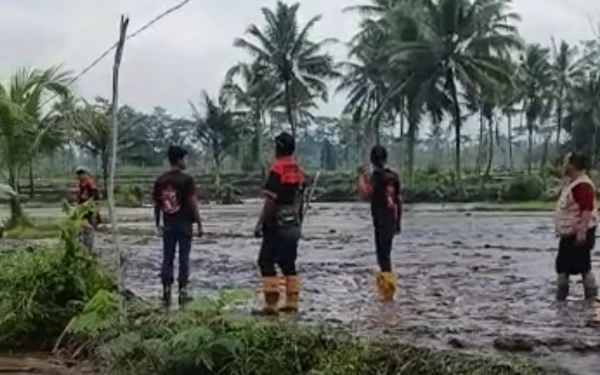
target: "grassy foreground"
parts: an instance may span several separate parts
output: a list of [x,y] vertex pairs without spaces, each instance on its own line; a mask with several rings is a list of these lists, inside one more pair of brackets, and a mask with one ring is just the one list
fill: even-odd
[[361,374],[384,375],[388,374],[433,375],[541,375],[550,373],[532,365],[469,356],[456,352],[443,352],[406,345],[371,343],[325,327],[309,327],[305,325],[269,321],[234,312],[235,303],[246,301],[247,295],[240,292],[225,292],[214,298],[198,298],[183,312],[165,314],[140,301],[126,300],[117,294],[114,282],[90,254],[76,243],[75,235],[83,213],[73,208],[60,228],[61,238],[59,247],[42,250],[0,253],[0,348],[6,351],[29,350],[57,350],[77,359],[89,359],[101,373],[115,374],[164,375],[170,374],[287,375],[350,375]]

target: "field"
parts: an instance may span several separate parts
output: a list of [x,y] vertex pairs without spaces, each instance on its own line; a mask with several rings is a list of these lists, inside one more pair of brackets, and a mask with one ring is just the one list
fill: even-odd
[[[492,211],[492,206],[481,212],[470,211],[469,206],[409,205],[402,236],[397,237],[394,247],[394,263],[399,274],[400,290],[397,301],[390,305],[383,305],[376,301],[374,290],[374,256],[368,206],[362,203],[316,203],[310,211],[301,245],[299,265],[304,284],[300,322],[319,323],[348,328],[361,335],[386,341],[398,341],[430,347],[496,357],[514,356],[534,361],[546,367],[567,370],[580,375],[595,375],[600,361],[600,343],[597,332],[600,321],[600,311],[581,302],[582,292],[578,281],[572,289],[572,297],[564,307],[554,304],[554,274],[553,267],[555,244],[548,213]],[[255,262],[259,241],[252,237],[251,232],[259,207],[255,200],[239,205],[204,205],[202,209],[207,235],[195,241],[192,259],[192,288],[195,295],[214,294],[222,290],[248,289],[257,294],[245,307],[247,312],[258,303],[259,279]],[[160,240],[154,236],[150,208],[121,208],[119,212],[124,247],[127,255],[126,285],[134,293],[156,303],[161,288],[158,276],[161,258]],[[37,222],[44,222],[60,214],[57,208],[31,208],[27,210]],[[102,257],[108,264],[115,260],[109,236],[103,233],[97,243]],[[5,240],[4,246],[10,247],[11,240]]]

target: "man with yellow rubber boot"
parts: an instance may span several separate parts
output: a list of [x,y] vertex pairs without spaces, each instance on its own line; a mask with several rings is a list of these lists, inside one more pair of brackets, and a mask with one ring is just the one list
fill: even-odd
[[387,160],[387,152],[384,147],[377,145],[371,149],[370,159],[373,166],[373,171],[369,177],[364,167],[358,167],[358,189],[360,194],[369,199],[371,206],[371,211],[375,232],[375,244],[377,259],[380,270],[377,275],[377,288],[383,301],[393,301],[396,292],[397,276],[392,270],[391,257],[391,251],[394,236],[401,232],[402,203],[399,175],[386,166]]
[[[277,136],[275,148],[276,157],[270,168],[268,178],[263,188],[264,205],[254,231],[256,238],[263,237],[258,259],[258,263],[263,281],[264,306],[260,313],[267,315],[275,315],[280,312],[298,312],[300,285],[296,268],[297,252],[300,236],[303,211],[303,194],[305,183],[304,174],[293,155],[295,150],[295,142],[293,136],[285,132]],[[275,266],[278,265],[285,279],[286,299],[282,306],[278,306],[280,297],[279,290],[279,280]]]

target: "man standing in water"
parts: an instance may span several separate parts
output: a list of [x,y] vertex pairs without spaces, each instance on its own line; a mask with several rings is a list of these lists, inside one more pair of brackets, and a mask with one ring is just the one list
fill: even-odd
[[596,198],[596,189],[594,184],[585,172],[589,169],[589,160],[585,155],[578,153],[570,153],[565,156],[562,171],[566,180],[557,203],[554,217],[556,232],[560,239],[555,267],[558,275],[557,286],[557,300],[562,301],[567,298],[569,291],[569,275],[582,274],[585,300],[594,300],[597,296],[597,286],[594,275],[591,271],[591,251],[595,244],[595,236],[598,219],[598,208]]
[[372,218],[375,231],[375,244],[377,260],[380,270],[376,278],[379,294],[383,301],[393,301],[396,290],[397,275],[392,271],[391,256],[392,245],[395,234],[400,233],[401,227],[402,204],[399,175],[386,166],[388,153],[384,147],[377,145],[371,149],[370,159],[373,166],[373,171],[370,177],[366,175],[365,167],[358,167],[358,186],[359,192],[370,200]]
[[100,216],[98,204],[100,197],[99,191],[96,184],[89,171],[86,167],[81,166],[76,168],[76,174],[78,182],[78,187],[76,195],[76,200],[78,204],[84,204],[92,200],[93,202],[90,212],[86,214],[79,236],[79,242],[91,251],[94,246],[94,233],[100,221]]
[[[168,150],[167,156],[170,164],[170,170],[158,177],[155,183],[153,193],[155,222],[158,234],[163,237],[163,256],[161,277],[163,288],[163,305],[168,309],[171,305],[172,286],[174,279],[174,260],[177,246],[179,250],[179,273],[178,277],[179,295],[179,305],[182,309],[188,301],[189,262],[193,233],[193,224],[197,223],[197,237],[204,235],[196,198],[196,189],[194,179],[184,171],[186,167],[185,158],[187,151],[179,146],[171,146]],[[161,215],[163,220],[161,225]]]
[[[262,243],[259,254],[258,263],[263,281],[264,306],[261,312],[267,315],[273,315],[279,312],[296,312],[298,308],[300,285],[296,268],[297,252],[301,229],[305,177],[303,172],[293,156],[295,149],[295,141],[292,135],[284,132],[277,136],[275,140],[275,160],[270,168],[268,178],[263,188],[264,205],[254,231],[256,237],[262,237]],[[280,267],[281,271],[285,278],[286,292],[286,300],[282,307],[278,309],[279,295],[279,280],[277,276],[276,265]]]

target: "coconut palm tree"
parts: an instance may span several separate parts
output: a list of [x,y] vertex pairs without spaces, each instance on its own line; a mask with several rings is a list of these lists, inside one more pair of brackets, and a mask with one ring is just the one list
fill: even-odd
[[334,78],[338,75],[334,68],[333,58],[322,49],[334,40],[326,39],[316,42],[310,40],[309,33],[322,16],[316,16],[310,19],[304,26],[300,26],[298,20],[299,2],[290,6],[278,0],[275,11],[263,6],[262,11],[266,23],[262,29],[255,25],[249,26],[247,33],[254,41],[243,38],[236,38],[234,45],[251,53],[257,60],[266,65],[276,81],[283,89],[286,114],[293,135],[296,136],[296,120],[294,116],[294,95],[301,95],[318,96],[325,102],[328,98],[327,79]]
[[266,113],[274,107],[282,97],[281,92],[270,78],[268,68],[264,64],[257,60],[250,64],[245,63],[241,63],[233,67],[227,72],[224,85],[222,90],[225,100],[234,99],[236,107],[242,109],[252,125],[254,135],[252,151],[252,157],[256,164],[256,166],[264,175],[263,151],[262,151],[265,120]]
[[[77,108],[77,113],[73,116],[74,122],[74,132],[76,135],[75,139],[78,146],[87,151],[92,155],[94,159],[100,161],[100,167],[102,174],[104,194],[108,191],[109,165],[109,160],[111,148],[112,130],[110,119],[110,102],[103,98],[98,97],[93,104],[85,103],[83,107]],[[144,118],[136,115],[132,108],[125,106],[121,106],[118,113],[120,126],[119,130],[118,145],[118,151],[126,152],[133,148],[141,142],[145,142],[145,139],[136,139],[134,136],[137,126],[141,125]]]
[[533,144],[533,135],[540,127],[539,121],[546,116],[548,112],[552,86],[552,69],[549,60],[550,50],[538,44],[533,44],[528,46],[522,58],[520,69],[519,85],[523,92],[523,98],[527,132],[528,136],[528,173],[531,173]]
[[563,40],[558,48],[555,42],[552,38],[552,46],[553,60],[552,64],[553,86],[553,90],[556,101],[556,110],[555,108],[557,133],[556,134],[556,148],[560,148],[561,132],[563,127],[562,123],[564,115],[564,104],[567,99],[567,95],[575,80],[580,77],[583,71],[583,59],[578,58],[578,51],[577,47],[573,47]]
[[356,123],[367,123],[366,129],[374,135],[375,143],[379,144],[381,140],[380,125],[381,118],[374,116],[374,112],[381,106],[388,90],[386,79],[387,74],[385,71],[387,58],[383,52],[383,45],[385,41],[385,34],[375,30],[372,32],[364,30],[359,37],[355,39],[355,44],[350,50],[349,56],[351,60],[338,64],[338,69],[344,72],[342,79],[337,88],[337,92],[346,92],[347,101],[343,110],[344,114],[351,114]]
[[591,152],[593,167],[598,166],[598,147],[600,127],[600,73],[596,71],[584,73],[586,74],[576,81],[571,91],[569,100],[568,113],[564,120],[565,127],[571,134],[572,139],[576,147],[582,149],[586,149]]
[[190,102],[190,106],[193,112],[194,119],[196,123],[196,136],[200,143],[210,151],[213,160],[215,173],[215,184],[218,193],[220,190],[220,175],[222,162],[224,157],[233,151],[239,139],[239,128],[235,120],[235,114],[229,109],[221,91],[219,98],[213,99],[204,91],[201,97],[201,103],[202,109]]
[[45,70],[21,68],[11,76],[9,85],[4,86],[0,82],[0,95],[4,104],[4,119],[0,123],[0,140],[2,144],[3,156],[8,172],[8,183],[14,190],[18,191],[18,180],[20,171],[39,151],[40,143],[51,142],[53,136],[57,133],[45,132],[36,144],[32,146],[41,128],[41,122],[43,118],[43,110],[42,106],[48,95],[57,94],[62,97],[68,96],[69,92],[67,87],[70,77],[69,73],[61,70],[60,67],[53,67]]
[[520,48],[521,44],[515,27],[511,22],[518,20],[519,16],[509,10],[510,0],[477,0],[473,1],[457,0],[423,0],[427,22],[418,23],[422,28],[419,33],[423,37],[415,42],[399,43],[395,49],[392,61],[405,67],[411,73],[395,85],[395,89],[409,85],[417,85],[421,82],[443,88],[451,102],[450,113],[452,117],[455,134],[455,166],[457,182],[461,179],[461,145],[463,116],[459,99],[461,90],[479,92],[479,87],[490,87],[510,79],[506,59],[511,50]]

